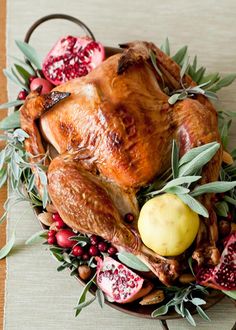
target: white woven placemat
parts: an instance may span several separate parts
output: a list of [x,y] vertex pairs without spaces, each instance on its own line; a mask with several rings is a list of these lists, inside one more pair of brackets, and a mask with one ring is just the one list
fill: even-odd
[[[13,39],[23,39],[25,32],[34,21],[42,16],[52,13],[64,13],[73,15],[85,22],[95,34],[96,38],[106,45],[115,46],[120,43],[137,39],[150,40],[159,44],[168,36],[175,49],[185,44],[190,45],[190,54],[199,54],[199,59],[211,70],[227,73],[236,70],[236,22],[235,18],[236,8],[236,2],[232,0],[217,2],[213,0],[203,0],[195,2],[184,0],[176,1],[146,0],[131,1],[123,0],[115,1],[103,0],[95,1],[57,0],[23,1],[9,0],[7,15],[7,46],[8,56],[18,53]],[[6,301],[5,312],[5,330],[34,330],[101,329],[106,330],[133,329],[138,330],[161,329],[159,322],[155,320],[147,320],[134,318],[106,307],[102,311],[96,302],[88,307],[75,320],[73,309],[81,291],[80,285],[65,272],[58,274],[56,270],[57,264],[51,257],[44,247],[40,245],[28,247],[24,245],[25,240],[40,228],[28,204],[24,203],[13,208],[10,214],[8,225],[8,236],[12,231],[17,220],[21,217],[17,227],[17,244],[13,252],[7,261]],[[213,308],[207,313],[213,319],[212,323],[207,323],[196,317],[199,329],[230,329],[235,321],[235,307],[227,299]],[[77,29],[71,24],[69,29],[67,25],[60,21],[45,25],[33,40],[33,44],[43,55],[55,40],[65,32],[76,33]],[[221,105],[226,105],[228,110],[233,110],[236,103],[235,83],[225,93],[221,92],[223,101]],[[185,320],[167,322],[171,330],[192,329]],[[9,99],[14,99],[17,91],[14,86],[9,85]]]

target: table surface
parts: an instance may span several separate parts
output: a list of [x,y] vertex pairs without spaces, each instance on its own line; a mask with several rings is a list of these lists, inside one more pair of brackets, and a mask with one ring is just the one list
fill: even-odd
[[[75,16],[85,22],[95,34],[96,38],[106,45],[115,46],[119,43],[134,40],[149,40],[159,44],[168,36],[172,46],[173,52],[185,44],[189,45],[189,52],[191,56],[198,54],[199,61],[211,71],[218,71],[224,74],[236,72],[236,2],[232,0],[219,1],[209,0],[192,1],[182,0],[177,1],[173,0],[168,1],[152,0],[143,1],[139,0],[133,1],[122,0],[116,1],[101,0],[97,1],[82,1],[42,0],[36,3],[29,0],[19,1],[7,0],[7,55],[15,55],[17,51],[13,39],[23,39],[25,33],[31,24],[37,19],[47,14],[59,12]],[[161,329],[161,325],[156,320],[142,320],[117,312],[106,307],[101,311],[96,303],[90,306],[80,314],[79,320],[73,317],[73,308],[79,296],[81,289],[77,282],[70,278],[67,273],[56,273],[57,265],[43,246],[25,247],[24,242],[29,236],[40,229],[28,204],[24,203],[12,209],[9,216],[7,232],[9,236],[15,225],[16,220],[22,217],[17,227],[17,244],[7,261],[7,270],[5,294],[5,317],[0,313],[0,329],[3,321],[5,330],[66,329],[113,329]],[[196,317],[197,323],[200,329],[231,329],[235,321],[235,308],[229,299],[226,298],[207,312],[212,320],[210,324]],[[38,30],[37,35],[32,39],[32,43],[43,56],[55,39],[65,33],[77,33],[76,27],[60,21],[47,24]],[[236,96],[234,84],[219,93],[220,99],[219,105],[222,109],[234,111]],[[0,0],[0,37],[1,69],[4,64],[4,30],[5,26],[4,15],[4,0]],[[3,292],[5,273],[5,263],[0,262],[0,311],[3,306]],[[192,328],[184,320],[174,321],[167,322],[170,329],[188,329]],[[9,98],[13,100],[18,90],[9,83],[8,88]],[[233,125],[231,146],[235,145],[235,124]],[[0,75],[0,85],[5,86],[4,78]],[[6,97],[2,89],[0,95],[2,101]],[[5,192],[0,192],[0,200],[3,200]],[[5,233],[2,228],[1,237],[1,244]]]

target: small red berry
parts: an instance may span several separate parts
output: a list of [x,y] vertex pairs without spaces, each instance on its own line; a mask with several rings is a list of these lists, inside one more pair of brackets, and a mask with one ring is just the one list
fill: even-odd
[[104,252],[106,252],[108,248],[108,244],[105,242],[100,242],[99,244],[98,242],[98,247],[99,251]]
[[19,100],[25,100],[28,94],[26,90],[23,90],[19,92],[18,97]]
[[112,256],[116,254],[118,252],[116,248],[112,246],[110,248],[109,246],[108,252],[110,256]]
[[29,80],[29,83],[30,85],[32,81],[36,78],[38,77],[35,76],[30,76],[28,80]]
[[52,237],[55,236],[56,232],[57,231],[51,230],[49,230],[48,233],[48,237]]
[[72,252],[73,255],[79,257],[77,256],[82,256],[84,254],[84,250],[81,246],[77,245],[78,246],[73,247]]
[[134,215],[131,213],[127,213],[125,216],[125,221],[128,223],[132,223],[134,220]]
[[91,235],[90,238],[90,243],[93,245],[97,245],[98,244],[100,240],[99,236],[93,235]]
[[232,221],[232,214],[230,213],[227,214],[227,219],[230,221]]
[[92,245],[89,249],[89,253],[91,256],[95,256],[99,255],[99,251],[97,247],[93,245],[93,247]]
[[56,243],[56,237],[54,236],[50,236],[50,238],[49,236],[47,240],[48,244],[52,245]]
[[88,253],[84,253],[86,254],[83,254],[82,258],[85,262],[86,261],[90,259],[90,257]]
[[60,229],[65,227],[65,225],[64,221],[63,221],[58,213],[54,213],[56,214],[52,214],[54,215],[52,216],[54,221],[57,228]]

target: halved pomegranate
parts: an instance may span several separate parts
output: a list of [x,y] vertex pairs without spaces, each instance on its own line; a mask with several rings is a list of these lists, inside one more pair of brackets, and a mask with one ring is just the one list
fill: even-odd
[[223,251],[221,257],[220,262],[217,266],[212,266],[202,267],[198,272],[196,276],[197,279],[197,283],[217,289],[222,290],[236,290],[236,232],[233,232],[225,241],[225,247]]
[[113,301],[120,303],[128,303],[140,298],[146,295],[153,289],[153,284],[144,282],[144,279],[139,276],[122,264],[110,257],[105,257],[103,261],[101,258],[97,257],[97,284],[100,288],[105,294],[108,300]]
[[104,48],[101,43],[93,41],[93,40],[87,37],[82,37],[67,36],[60,38],[48,54],[45,59],[43,63],[43,71],[45,78],[55,85],[59,85],[69,80],[86,75],[103,61],[105,57],[105,52]]

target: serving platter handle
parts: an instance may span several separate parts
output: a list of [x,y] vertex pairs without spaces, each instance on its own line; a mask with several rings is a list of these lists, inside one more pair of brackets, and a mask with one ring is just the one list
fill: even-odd
[[43,17],[34,22],[27,32],[24,39],[24,42],[29,43],[31,37],[36,28],[43,23],[50,20],[57,19],[62,19],[67,20],[76,24],[86,33],[86,36],[88,36],[95,41],[95,37],[91,30],[88,28],[86,24],[85,24],[80,20],[72,16],[64,14],[51,14]]

